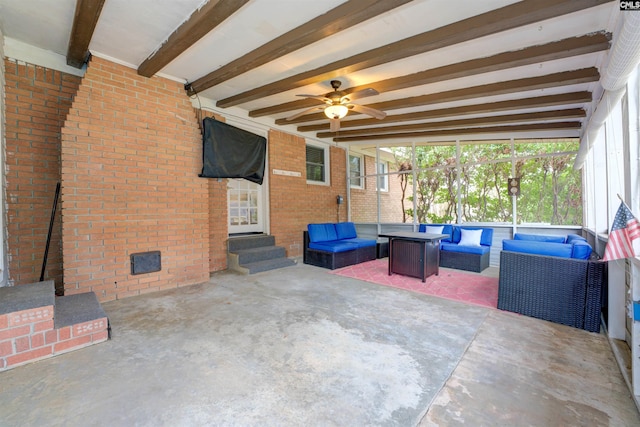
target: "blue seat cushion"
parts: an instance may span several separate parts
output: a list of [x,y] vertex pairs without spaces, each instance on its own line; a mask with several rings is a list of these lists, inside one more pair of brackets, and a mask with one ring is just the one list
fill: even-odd
[[490,247],[485,245],[475,246],[465,246],[459,245],[455,243],[449,243],[443,242],[439,248],[443,251],[463,253],[477,254],[481,255],[486,253],[490,251]]
[[503,250],[508,251],[534,254],[541,255],[561,257],[566,258],[570,258],[572,253],[572,245],[561,243],[522,240],[503,240]]
[[358,249],[358,244],[339,240],[334,241],[314,242],[309,243],[309,248],[329,252],[336,253],[349,251]]
[[337,235],[337,239],[340,240],[345,239],[356,238],[357,236],[355,225],[353,222],[341,222],[335,224],[335,228]]
[[459,243],[461,239],[461,229],[474,230],[483,230],[480,242],[481,246],[491,246],[493,237],[493,229],[491,228],[478,227],[468,226],[453,226],[452,243]]
[[441,242],[451,242],[453,231],[453,226],[450,224],[419,224],[419,228],[418,231],[421,232],[426,232],[426,228],[427,226],[432,227],[443,227],[442,234],[448,235],[448,237],[441,239]]
[[578,259],[589,259],[593,250],[586,240],[573,239],[575,240],[571,244],[572,248],[571,257]]
[[335,225],[332,223],[324,223],[322,224],[308,224],[307,228],[310,242],[318,242],[333,241],[338,240]]
[[561,243],[565,243],[565,236],[539,235],[519,233],[515,233],[513,239],[516,240],[537,241],[542,242]]
[[350,243],[356,244],[359,248],[366,247],[376,246],[377,242],[376,240],[360,238],[352,238],[348,239],[342,239],[341,241],[345,242]]

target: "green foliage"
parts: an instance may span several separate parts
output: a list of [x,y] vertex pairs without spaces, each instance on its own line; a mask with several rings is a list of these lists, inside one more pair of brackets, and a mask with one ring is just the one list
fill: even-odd
[[[456,146],[417,146],[415,150],[416,180],[414,184],[412,174],[406,174],[406,183],[416,186],[416,216],[419,222],[512,222],[512,198],[508,193],[508,179],[512,176],[511,143],[498,143],[469,144],[461,146],[460,165],[456,166]],[[581,172],[572,169],[575,154],[556,154],[576,151],[579,143],[572,141],[549,141],[517,142],[516,147],[515,177],[521,177],[521,195],[517,199],[518,223],[545,223],[567,225],[582,225],[582,197]],[[410,151],[405,149],[395,149],[394,153],[399,165],[411,164]],[[405,207],[406,216],[411,219],[414,213],[412,207]],[[458,184],[461,203],[458,206]],[[414,201],[410,195],[407,200]]]

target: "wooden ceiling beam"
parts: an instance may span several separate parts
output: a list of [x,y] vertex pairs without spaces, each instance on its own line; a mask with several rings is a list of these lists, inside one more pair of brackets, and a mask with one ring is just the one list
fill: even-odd
[[430,94],[370,104],[367,107],[383,110],[383,111],[437,103],[457,101],[479,97],[500,95],[518,92],[585,83],[596,82],[601,78],[598,70],[594,67],[584,69],[568,71],[533,77],[495,83],[447,91],[435,94]]
[[[511,94],[526,91],[544,89],[561,86],[593,82],[598,81],[600,76],[598,70],[594,67],[584,69],[555,73],[547,75],[520,79],[441,92],[371,104],[367,104],[368,107],[386,111],[395,109],[416,107],[455,101],[459,101],[488,96]],[[304,115],[308,121],[314,121],[326,119],[324,113]],[[350,110],[349,115],[353,116],[359,114]],[[287,119],[278,119],[275,124],[279,124],[279,120]]]
[[526,0],[462,20],[451,24],[340,60],[319,68],[301,73],[218,101],[216,105],[222,108],[231,107],[281,92],[350,74],[354,72],[419,54],[497,33],[585,9],[610,2],[608,0]]
[[67,65],[81,69],[89,56],[89,45],[103,7],[105,0],[77,0],[76,5],[66,58]]
[[449,137],[461,135],[497,133],[508,133],[534,131],[580,130],[581,126],[581,121],[568,121],[564,122],[542,123],[481,127],[425,131],[398,133],[391,134],[369,135],[333,138],[333,142],[351,142],[386,139],[410,138],[414,139],[418,138],[437,137]]
[[287,54],[379,15],[414,0],[351,0],[338,6],[324,14],[282,35],[245,55],[190,83],[188,89],[191,94],[200,92],[267,63]]
[[[611,34],[601,32],[530,47],[520,50],[507,52],[488,57],[466,61],[385,80],[355,87],[349,90],[356,91],[370,87],[382,93],[448,80],[465,77],[527,65],[607,50],[610,44]],[[255,110],[249,112],[249,117],[258,117],[312,107],[319,104],[317,99],[303,99]]]
[[[341,129],[401,122],[419,120],[424,120],[459,116],[472,114],[495,113],[503,111],[546,107],[588,103],[592,101],[592,94],[587,91],[569,93],[511,100],[483,104],[467,105],[463,106],[395,115],[388,115],[383,121],[372,118],[352,120],[341,120]],[[330,125],[324,119],[325,123],[310,125],[300,126],[296,129],[300,132],[315,131],[324,131],[330,129]],[[283,119],[279,119],[285,122],[281,124],[291,123]]]
[[462,128],[489,125],[518,123],[535,122],[554,120],[575,119],[584,118],[586,115],[585,109],[580,108],[569,109],[505,115],[501,115],[457,120],[452,120],[435,122],[419,123],[395,126],[373,127],[362,129],[349,130],[345,131],[341,129],[339,132],[319,132],[316,136],[320,138],[342,137],[364,135],[374,135],[412,131],[443,129]]
[[226,20],[250,0],[210,0],[197,10],[192,15],[172,33],[157,51],[153,52],[148,58],[141,63],[137,70],[138,74],[149,78],[163,68],[213,29]]

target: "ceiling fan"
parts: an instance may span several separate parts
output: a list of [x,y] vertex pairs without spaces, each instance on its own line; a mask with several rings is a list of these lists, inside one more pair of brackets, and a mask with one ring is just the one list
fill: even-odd
[[386,113],[376,109],[351,103],[352,100],[369,96],[377,95],[379,92],[372,88],[367,88],[351,92],[348,90],[342,91],[338,90],[341,85],[341,81],[333,79],[330,83],[334,91],[321,95],[311,95],[303,94],[298,96],[307,98],[318,99],[326,104],[322,106],[313,107],[295,114],[286,118],[286,120],[291,120],[316,110],[324,110],[325,115],[330,119],[330,132],[337,132],[340,128],[340,119],[346,116],[349,110],[351,110],[371,116],[378,119],[382,119],[386,117]]

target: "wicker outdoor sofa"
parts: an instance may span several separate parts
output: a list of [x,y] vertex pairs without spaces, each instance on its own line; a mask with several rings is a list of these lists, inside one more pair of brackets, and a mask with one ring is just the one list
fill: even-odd
[[377,242],[373,239],[358,238],[354,223],[350,222],[335,223],[308,224],[308,229],[303,232],[303,263],[333,270],[339,268],[376,259],[377,255]]
[[[442,239],[440,243],[439,262],[440,267],[456,269],[477,272],[481,272],[489,267],[490,263],[490,253],[493,237],[493,229],[488,227],[465,226],[446,224],[420,224],[418,232],[426,232],[448,234],[447,238]],[[461,243],[462,235],[467,231],[477,231],[481,234],[477,237],[478,241],[473,245],[469,246]]]
[[603,299],[606,294],[607,272],[607,263],[594,260],[588,260],[514,252],[502,250],[500,256],[498,309],[510,311],[593,332],[599,332]]

